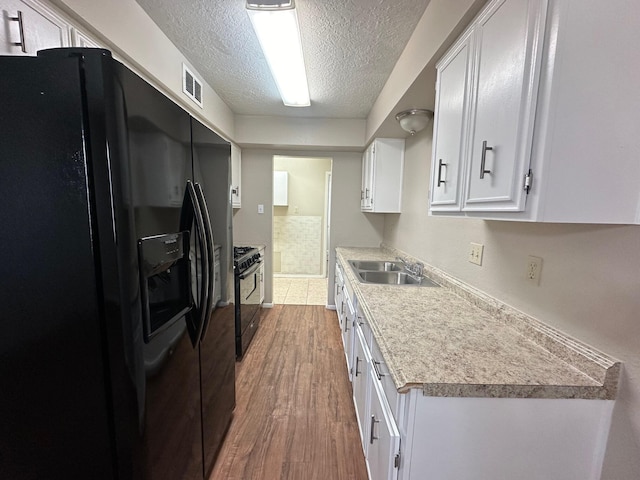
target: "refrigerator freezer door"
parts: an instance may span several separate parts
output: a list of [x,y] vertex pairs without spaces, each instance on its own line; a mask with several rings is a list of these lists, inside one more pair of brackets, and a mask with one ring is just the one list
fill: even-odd
[[[197,252],[198,247],[192,245],[199,232],[195,226],[181,227],[182,200],[185,195],[185,187],[191,175],[191,146],[190,119],[187,113],[163,95],[123,66],[114,61],[116,84],[121,86],[121,93],[125,106],[126,118],[115,130],[123,130],[128,140],[127,161],[119,161],[130,170],[122,179],[129,178],[131,183],[131,201],[124,200],[119,208],[131,210],[133,214],[133,242],[146,237],[189,230],[191,243],[189,251]],[[195,308],[162,334],[141,345],[145,366],[144,380],[138,384],[138,392],[143,400],[136,419],[136,429],[139,433],[139,447],[142,454],[138,462],[143,468],[139,476],[145,480],[196,479],[203,477],[202,445],[202,431],[200,409],[200,375],[197,315],[192,315]],[[160,368],[149,361],[164,351],[168,352]],[[170,179],[165,182],[156,182],[157,178]],[[198,270],[190,272],[197,278]]]
[[111,445],[101,319],[104,306],[99,298],[98,271],[95,261],[96,238],[92,229],[92,209],[89,188],[81,88],[78,59],[44,60],[35,58],[0,57],[0,78],[0,204],[2,223],[0,230],[0,273],[3,283],[0,296],[0,478],[17,480],[38,478],[61,479],[77,478],[110,479],[114,476],[115,455]]
[[[235,330],[233,305],[215,308],[211,305],[212,314],[208,316],[208,325],[200,345],[203,434],[203,444],[205,472],[205,479],[209,476],[230,421],[235,402],[235,349],[234,344]],[[233,279],[231,257],[232,248],[231,211],[231,203],[228,195],[230,183],[230,144],[193,118],[191,119],[192,137],[193,179],[201,188],[213,235],[220,247],[220,264],[223,299],[227,298],[227,283]],[[211,285],[210,296],[214,295],[215,285]]]

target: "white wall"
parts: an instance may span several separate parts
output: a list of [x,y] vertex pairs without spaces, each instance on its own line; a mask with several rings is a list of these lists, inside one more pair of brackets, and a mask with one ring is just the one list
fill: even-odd
[[404,104],[399,108],[402,98],[427,67],[441,56],[447,46],[451,44],[455,37],[469,22],[486,0],[431,0],[416,27],[406,47],[402,53],[368,115],[366,129],[366,138],[365,143],[369,143],[376,133],[384,123],[395,122],[393,114],[404,108],[433,108],[433,105],[415,104]]
[[[640,478],[640,226],[622,226],[571,224],[547,224],[489,221],[466,218],[428,217],[427,196],[431,155],[431,130],[429,129],[406,141],[403,212],[399,215],[386,215],[383,241],[443,270],[504,302],[594,346],[624,362],[622,382],[614,413],[614,419],[602,478],[609,480],[630,480]],[[525,267],[528,254],[544,258],[540,286],[532,285],[525,280]],[[469,242],[484,243],[483,265],[479,267],[466,261]]]
[[203,81],[203,96],[204,108],[200,108],[182,93],[182,65],[183,61],[202,81],[202,77],[177,48],[134,0],[106,0],[102,1],[72,0],[52,0],[53,4],[60,8],[117,55],[123,59],[147,80],[205,124],[229,140],[235,136],[233,113],[208,84]]

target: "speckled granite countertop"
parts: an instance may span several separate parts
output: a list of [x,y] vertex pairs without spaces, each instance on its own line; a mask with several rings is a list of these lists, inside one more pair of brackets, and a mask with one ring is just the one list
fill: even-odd
[[335,252],[347,279],[352,286],[399,392],[403,393],[413,388],[421,388],[427,396],[615,399],[620,367],[619,362],[521,312],[517,311],[429,266],[425,267],[425,275],[440,284],[439,288],[366,284],[359,282],[347,260],[393,260],[398,254],[406,258],[407,254],[386,248],[358,248],[338,247]]

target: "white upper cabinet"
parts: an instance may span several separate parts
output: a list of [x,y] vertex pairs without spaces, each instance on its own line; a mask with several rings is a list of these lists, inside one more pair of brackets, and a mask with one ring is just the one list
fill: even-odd
[[[465,215],[476,218],[543,222],[640,224],[640,137],[632,126],[640,124],[639,94],[640,70],[632,60],[640,43],[640,32],[633,20],[640,15],[640,4],[629,0],[614,8],[596,0],[493,0],[480,13],[460,39],[439,63],[431,180],[430,212],[434,215]],[[473,81],[457,111],[462,118],[451,119],[451,106],[470,72]],[[470,51],[466,70],[455,66],[465,48]],[[460,159],[459,171],[452,171],[453,161],[445,156]],[[461,195],[454,190],[461,180],[464,186]]]
[[231,199],[233,208],[241,208],[241,151],[239,147],[232,143],[231,146],[231,163],[232,167],[231,182]]
[[273,206],[288,206],[288,171],[273,171]]
[[81,30],[73,26],[72,31],[72,40],[73,46],[77,47],[86,48],[104,48],[100,43],[88,34]]
[[463,133],[467,130],[465,126],[468,116],[469,91],[471,83],[472,65],[470,61],[471,47],[471,32],[467,31],[437,65],[436,98],[433,150],[434,167],[431,172],[431,209],[435,211],[457,211],[461,209],[460,200],[463,178],[463,154],[465,145]]
[[361,211],[370,211],[372,208],[371,200],[372,172],[371,166],[373,145],[372,143],[365,151],[362,158],[362,170],[361,193]]
[[363,155],[362,170],[361,203],[361,210],[365,212],[378,213],[400,213],[401,209],[402,189],[404,158],[404,139],[376,138],[369,146]]
[[501,211],[505,210],[520,211],[524,209],[526,194],[521,183],[529,164],[537,88],[539,76],[545,13],[544,2],[537,0],[499,0],[494,2],[478,17],[474,34],[477,48],[474,55],[475,71],[471,105],[468,158],[468,169],[464,210]]
[[49,8],[39,2],[32,1],[6,0],[0,0],[0,9],[2,13],[2,21],[0,25],[0,55],[36,55],[38,50],[60,47],[70,47],[70,29],[69,24]]

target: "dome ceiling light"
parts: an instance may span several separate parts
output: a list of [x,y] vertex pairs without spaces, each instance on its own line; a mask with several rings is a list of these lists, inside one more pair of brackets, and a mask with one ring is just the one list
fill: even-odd
[[409,109],[398,113],[395,117],[400,124],[401,128],[412,135],[424,129],[433,118],[433,111],[425,109]]

